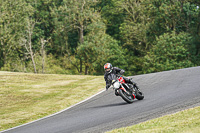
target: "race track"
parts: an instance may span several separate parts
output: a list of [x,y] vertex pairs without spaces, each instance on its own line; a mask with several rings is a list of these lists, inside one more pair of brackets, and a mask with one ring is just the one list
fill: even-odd
[[200,67],[194,67],[190,68],[170,71],[134,76],[133,77],[134,81],[137,82],[140,88],[143,92],[145,96],[144,100],[139,101],[135,100],[132,104],[128,104],[119,97],[115,96],[114,92],[113,90],[105,91],[98,95],[82,103],[63,112],[41,120],[13,129],[2,132],[5,133],[71,133],[75,132],[79,133],[90,132],[94,133],[103,132],[117,128],[121,127],[135,124],[168,114],[176,112],[184,109],[193,107],[200,106]]

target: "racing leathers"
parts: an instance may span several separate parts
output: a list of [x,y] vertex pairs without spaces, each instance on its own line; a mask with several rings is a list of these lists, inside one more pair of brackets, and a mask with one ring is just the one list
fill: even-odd
[[[121,74],[122,75],[125,71],[124,70],[117,67],[113,67],[111,71],[107,72],[107,70],[104,75],[104,78],[106,82],[106,91],[111,85],[112,81],[109,79],[115,79],[116,75],[117,74]],[[124,77],[123,78],[127,84],[128,83],[135,85],[136,83],[132,80],[128,78]]]

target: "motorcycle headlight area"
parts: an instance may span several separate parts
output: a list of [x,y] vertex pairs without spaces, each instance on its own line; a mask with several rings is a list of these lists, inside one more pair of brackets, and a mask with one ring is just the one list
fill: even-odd
[[115,88],[119,88],[120,87],[120,83],[118,81],[114,83],[113,86]]

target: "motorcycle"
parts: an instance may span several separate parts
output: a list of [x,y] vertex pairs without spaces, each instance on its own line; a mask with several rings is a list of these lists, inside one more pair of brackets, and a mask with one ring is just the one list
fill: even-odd
[[111,89],[115,90],[115,94],[121,96],[123,100],[124,100],[128,103],[133,103],[133,102],[135,98],[139,100],[143,100],[144,99],[144,95],[143,94],[140,90],[137,85],[134,85],[126,83],[125,80],[124,80],[122,75],[115,75],[117,76],[112,76],[112,80],[111,80],[112,82],[110,87],[108,88]]

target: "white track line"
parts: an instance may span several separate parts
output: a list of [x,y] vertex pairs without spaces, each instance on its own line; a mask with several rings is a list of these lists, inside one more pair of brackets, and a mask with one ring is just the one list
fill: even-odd
[[96,96],[104,92],[105,90],[105,89],[92,96],[80,102],[65,109],[51,115],[41,118],[31,122],[17,126],[3,131],[0,131],[0,133],[1,133],[15,129],[20,127],[25,126],[32,123],[45,119],[56,115],[61,113],[65,111],[78,105]]

